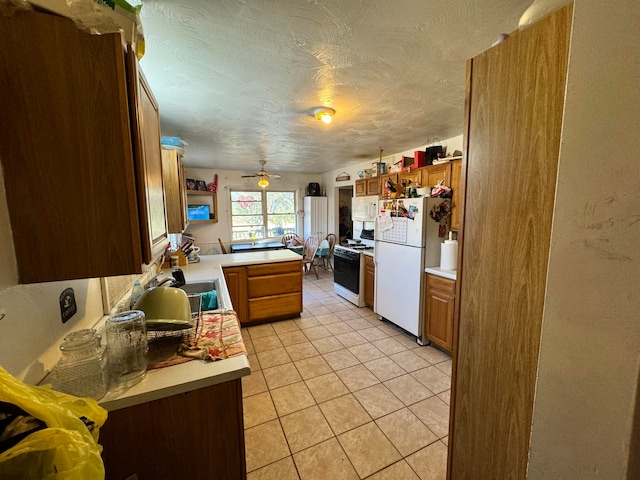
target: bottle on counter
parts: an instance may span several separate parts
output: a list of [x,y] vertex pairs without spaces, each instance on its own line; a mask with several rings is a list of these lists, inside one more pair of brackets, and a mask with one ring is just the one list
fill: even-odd
[[140,279],[136,279],[134,283],[134,284],[131,295],[129,305],[129,309],[133,309],[133,308],[135,304],[138,300],[144,293],[144,289],[141,284],[139,280]]

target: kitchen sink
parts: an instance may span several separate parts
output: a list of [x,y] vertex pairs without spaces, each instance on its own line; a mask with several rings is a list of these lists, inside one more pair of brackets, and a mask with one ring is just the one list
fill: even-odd
[[220,291],[220,283],[217,279],[215,280],[187,283],[179,288],[186,292],[192,304],[192,312],[194,309],[194,304],[191,298],[199,294],[212,291],[216,291],[217,303],[217,309],[227,309]]

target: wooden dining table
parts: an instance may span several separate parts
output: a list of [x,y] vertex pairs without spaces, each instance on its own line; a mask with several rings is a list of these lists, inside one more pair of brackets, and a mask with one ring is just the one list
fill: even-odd
[[234,253],[251,252],[260,251],[275,250],[284,249],[287,247],[280,242],[250,242],[252,243],[247,243],[231,244],[229,248],[229,253]]

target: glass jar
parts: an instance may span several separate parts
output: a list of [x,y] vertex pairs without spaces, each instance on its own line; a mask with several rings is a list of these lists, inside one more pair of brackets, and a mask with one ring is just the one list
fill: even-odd
[[148,347],[145,313],[139,310],[130,310],[111,315],[106,322],[106,333],[109,356],[109,371],[112,379],[121,387],[130,387],[141,381],[146,376]]
[[77,396],[99,399],[105,395],[109,386],[109,378],[107,367],[106,347],[101,345],[101,335],[97,334],[95,329],[83,329],[71,333],[64,338],[60,346],[62,357],[54,368],[53,386],[60,391]]

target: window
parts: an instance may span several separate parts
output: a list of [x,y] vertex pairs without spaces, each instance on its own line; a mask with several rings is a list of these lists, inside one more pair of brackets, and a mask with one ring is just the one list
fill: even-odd
[[296,232],[296,214],[295,191],[272,191],[256,190],[254,191],[231,191],[231,219],[232,241],[247,239],[279,238],[285,233]]

